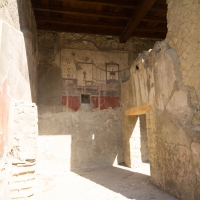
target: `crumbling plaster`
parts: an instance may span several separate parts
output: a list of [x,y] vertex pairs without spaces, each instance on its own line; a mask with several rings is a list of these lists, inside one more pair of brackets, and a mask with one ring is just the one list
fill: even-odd
[[[198,180],[199,174],[199,168],[197,167],[200,142],[198,135],[199,135],[199,124],[193,124],[197,108],[192,101],[191,95],[195,95],[195,89],[190,86],[185,85],[182,78],[181,68],[178,56],[175,50],[169,47],[165,41],[161,42],[157,42],[153,49],[140,54],[138,58],[133,64],[131,68],[131,76],[130,80],[122,84],[121,92],[123,111],[149,102],[151,109],[146,114],[149,154],[151,169],[151,179],[153,183],[165,190],[182,199],[198,199],[199,191],[199,184]],[[124,116],[124,142],[125,160],[129,165],[131,152],[129,140],[138,116]]]
[[[200,2],[197,0],[192,1],[188,0],[183,1],[177,0],[168,0],[168,11],[167,15],[168,25],[168,31],[166,41],[156,43],[153,49],[146,52],[141,53],[131,67],[131,76],[130,80],[122,84],[121,93],[123,110],[149,103],[151,108],[146,114],[147,121],[148,143],[151,168],[151,179],[153,183],[181,199],[199,199],[200,190],[199,189],[199,151],[200,143],[199,132],[200,128],[199,117],[199,71],[200,65],[199,48]],[[129,140],[138,116],[124,116],[124,140],[125,162],[130,165],[131,158]]]

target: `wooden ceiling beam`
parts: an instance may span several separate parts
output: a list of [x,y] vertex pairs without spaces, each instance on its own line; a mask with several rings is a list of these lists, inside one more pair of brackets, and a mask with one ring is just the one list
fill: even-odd
[[156,11],[165,12],[166,11],[167,13],[167,5],[164,5],[154,4],[151,9],[151,11]]
[[101,22],[89,20],[80,20],[63,18],[49,17],[36,16],[36,21],[39,22],[47,22],[55,24],[59,24],[74,25],[81,26],[98,27],[107,28],[116,29],[120,29],[122,32],[123,28],[124,30],[125,24],[120,23],[116,23],[110,22],[112,23],[106,22]]
[[[119,36],[121,32],[119,30],[115,30],[96,28],[91,28],[69,27],[65,26],[65,27],[53,24],[54,25],[45,25],[44,23],[40,22],[39,22],[37,26],[38,30],[54,31],[63,32],[83,33],[89,34],[93,34],[106,35]],[[150,32],[138,30],[137,30],[133,33],[132,37],[146,38],[153,39],[165,39],[166,37],[166,33],[160,32],[162,33],[155,33],[151,31]]]
[[38,30],[54,31],[59,32],[69,32],[78,33],[93,34],[106,35],[119,36],[121,32],[121,30],[111,29],[105,29],[93,27],[94,28],[88,27],[84,27],[80,28],[79,26],[75,27],[65,26],[65,27],[53,24],[49,25],[44,24],[40,22],[37,25]]
[[167,33],[167,27],[162,27],[154,26],[156,27],[152,26],[140,26],[142,25],[138,26],[135,30],[143,31],[146,32],[144,31],[153,32],[162,32]]
[[136,4],[133,0],[119,0],[121,1],[113,0],[56,0],[61,2],[78,3],[85,3],[98,5],[107,6],[117,7],[126,8],[136,8],[137,5]]
[[142,21],[151,22],[163,23],[167,23],[167,19],[165,17],[155,16],[146,16],[146,17],[142,19]]
[[147,14],[152,7],[156,0],[141,0],[141,2],[140,4],[133,14],[129,21],[127,25],[120,36],[120,42],[126,42],[133,33],[136,28],[140,23],[142,20]]
[[101,11],[97,11],[86,9],[77,9],[66,7],[53,6],[47,5],[37,4],[33,4],[33,9],[36,11],[51,12],[67,14],[73,15],[86,16],[92,16],[105,18],[118,19],[123,19],[127,20],[131,17],[130,16],[129,14],[121,13],[109,12]]
[[164,40],[166,38],[166,34],[162,33],[158,33],[146,32],[141,32],[135,31],[132,36],[133,37],[142,38],[146,38],[158,40],[159,39],[160,40]]

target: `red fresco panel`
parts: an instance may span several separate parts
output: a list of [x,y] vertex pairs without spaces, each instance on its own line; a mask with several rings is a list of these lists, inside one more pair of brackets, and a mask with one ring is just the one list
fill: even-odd
[[9,108],[10,100],[8,96],[7,95],[7,81],[4,81],[2,89],[2,93],[0,95],[0,132],[1,130],[0,139],[0,154],[4,153],[3,152],[4,146],[4,139],[7,143],[8,137],[8,121],[9,115],[8,117],[9,112]]
[[[100,108],[101,110],[106,109],[110,108],[109,107],[113,108],[120,107],[119,101],[119,97],[115,97],[104,96],[100,97]],[[77,111],[80,107],[80,97],[78,96],[63,96],[62,99],[62,105],[67,106],[67,104],[69,108],[75,111]],[[91,99],[93,106],[94,109],[98,108],[98,97],[94,96],[92,96]]]
[[94,109],[98,108],[98,97],[97,96],[93,96],[91,97],[93,106]]
[[67,107],[73,110],[76,111],[80,108],[80,96],[63,96],[62,99],[62,105],[69,106]]
[[3,113],[1,112],[3,112],[2,108],[3,102],[3,96],[1,92],[0,95],[0,156],[3,152],[3,147],[4,149],[3,142],[3,137],[2,130],[3,132],[2,127]]
[[67,104],[67,96],[62,96],[62,105],[66,106]]
[[77,111],[80,107],[80,96],[68,96],[68,107],[74,110],[75,111]]
[[101,104],[100,108],[101,110],[106,109],[110,108],[109,107],[113,108],[120,107],[119,101],[119,97],[112,97],[106,96],[102,96],[100,99],[100,106]]

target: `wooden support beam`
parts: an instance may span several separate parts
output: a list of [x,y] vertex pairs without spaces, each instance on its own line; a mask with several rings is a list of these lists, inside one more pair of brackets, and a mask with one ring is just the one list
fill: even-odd
[[155,2],[157,0],[141,0],[141,2],[137,9],[136,10],[133,14],[128,23],[126,27],[120,36],[120,42],[126,42],[133,33],[136,28],[140,23],[142,20],[147,14]]
[[167,5],[162,5],[154,4],[150,10],[150,11],[154,11],[167,12]]
[[125,25],[124,23],[102,22],[95,21],[89,20],[79,20],[67,18],[63,18],[49,17],[36,16],[36,21],[39,22],[51,22],[55,24],[60,24],[73,25],[82,26],[99,27],[106,28],[117,29],[124,30],[122,29],[126,26]]
[[129,116],[130,115],[140,115],[145,114],[149,109],[150,111],[150,105],[149,104],[145,104],[143,105],[129,109],[125,111],[125,115]]
[[162,32],[167,33],[167,27],[162,27],[154,26],[156,27],[152,26],[140,26],[142,25],[138,26],[135,30],[142,31],[146,32],[144,31],[151,32]]
[[115,12],[97,11],[86,9],[78,9],[66,7],[53,6],[47,5],[37,4],[33,4],[33,9],[36,11],[51,12],[67,14],[71,15],[86,16],[92,16],[105,18],[118,19],[123,19],[127,20],[131,17],[130,16],[129,14]]
[[150,22],[165,23],[167,24],[167,20],[166,17],[152,16],[146,16],[146,17],[141,20],[143,21]]
[[121,1],[113,0],[56,0],[58,1],[67,2],[71,3],[69,2],[78,3],[85,3],[98,5],[107,6],[117,7],[126,8],[135,8],[136,6],[134,1],[132,0],[119,0]]
[[162,39],[165,39],[166,37],[166,33],[160,33],[146,32],[138,31],[134,31],[133,35],[131,36],[135,37],[144,38],[157,39],[155,40],[160,39],[158,40]]

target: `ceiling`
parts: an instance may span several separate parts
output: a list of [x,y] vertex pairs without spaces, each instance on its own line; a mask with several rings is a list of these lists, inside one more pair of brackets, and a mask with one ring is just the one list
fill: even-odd
[[167,10],[166,0],[31,0],[37,24],[38,30],[47,30],[65,32],[96,34],[119,36],[121,42],[126,42],[131,37],[163,39],[166,37],[167,29],[167,22],[166,18]]

